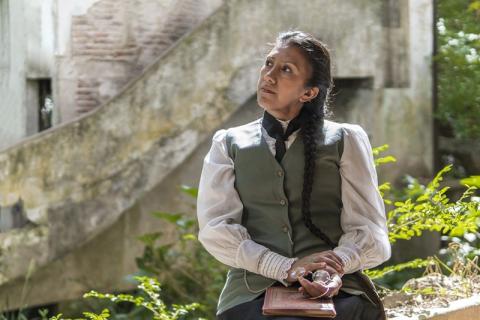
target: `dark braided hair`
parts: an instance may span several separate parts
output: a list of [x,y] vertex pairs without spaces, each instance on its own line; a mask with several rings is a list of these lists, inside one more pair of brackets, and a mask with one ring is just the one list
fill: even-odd
[[310,34],[300,31],[287,31],[279,34],[276,40],[276,45],[290,45],[298,47],[303,53],[308,60],[312,70],[310,77],[305,83],[306,87],[319,87],[319,92],[315,98],[303,104],[302,110],[307,113],[306,120],[302,125],[300,133],[303,139],[304,145],[304,159],[305,157],[303,188],[302,195],[302,213],[304,222],[307,228],[315,235],[323,240],[332,248],[336,246],[325,233],[313,224],[311,217],[310,204],[315,168],[315,161],[317,153],[317,132],[325,117],[331,114],[328,108],[330,93],[333,87],[333,81],[331,73],[331,65],[330,54],[327,46]]

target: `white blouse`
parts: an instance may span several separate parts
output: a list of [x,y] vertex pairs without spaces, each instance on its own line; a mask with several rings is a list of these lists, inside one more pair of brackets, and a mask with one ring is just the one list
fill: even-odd
[[[244,269],[279,281],[286,285],[287,272],[296,258],[289,258],[278,254],[252,240],[246,228],[240,224],[243,210],[243,205],[234,186],[234,162],[228,155],[226,141],[226,130],[222,129],[214,133],[211,148],[205,157],[199,185],[197,204],[197,215],[199,223],[199,240],[209,253],[221,262],[231,267]],[[343,233],[334,252],[344,261],[344,272],[349,273],[374,267],[389,259],[391,252],[386,223],[384,203],[378,190],[378,183],[371,146],[367,135],[363,128],[356,124],[340,123],[344,134],[344,149],[340,164],[342,204],[341,223]],[[273,155],[275,155],[275,139],[269,136],[262,126],[262,133]],[[286,148],[290,147],[300,130],[296,130],[286,141]],[[285,131],[289,121],[280,121]]]

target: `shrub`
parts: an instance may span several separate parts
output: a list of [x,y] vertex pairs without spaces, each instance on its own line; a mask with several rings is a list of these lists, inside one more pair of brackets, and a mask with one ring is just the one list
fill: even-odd
[[438,53],[435,58],[438,66],[438,109],[435,115],[442,123],[452,127],[455,137],[462,139],[480,139],[480,12],[480,1],[460,0],[443,0],[438,2],[438,17],[437,23],[438,39]]

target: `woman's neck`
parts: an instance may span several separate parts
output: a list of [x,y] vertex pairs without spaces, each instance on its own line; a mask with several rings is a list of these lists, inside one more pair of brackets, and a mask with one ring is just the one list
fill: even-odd
[[282,126],[283,130],[283,132],[285,132],[287,128],[290,121],[291,120],[285,120],[277,119]]
[[287,108],[280,110],[267,110],[268,114],[269,113],[278,120],[285,121],[289,121],[298,116],[301,110],[303,105],[302,105],[298,107],[293,107]]

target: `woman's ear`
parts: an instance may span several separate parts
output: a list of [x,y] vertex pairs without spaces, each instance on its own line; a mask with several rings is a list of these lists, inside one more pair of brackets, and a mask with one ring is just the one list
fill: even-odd
[[319,88],[317,87],[311,87],[307,89],[306,89],[305,93],[299,98],[300,102],[304,103],[309,101],[313,99],[317,96],[319,92]]

